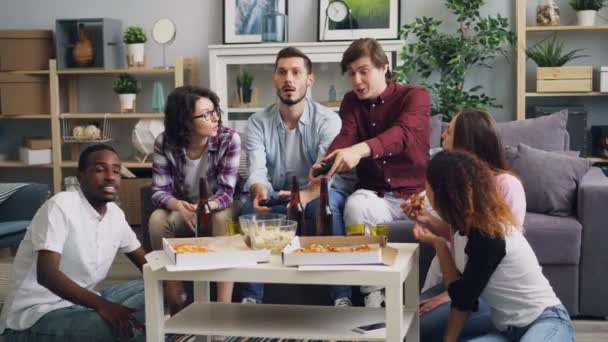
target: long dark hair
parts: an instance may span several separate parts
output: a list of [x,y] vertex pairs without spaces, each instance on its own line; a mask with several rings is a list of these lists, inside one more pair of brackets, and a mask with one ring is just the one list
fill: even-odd
[[470,229],[477,229],[492,237],[503,237],[507,226],[516,224],[511,209],[506,203],[504,197],[498,189],[494,173],[487,164],[468,152],[456,151],[444,151],[437,154],[429,163],[426,174],[426,179],[434,194],[433,203],[440,216],[456,230],[467,233]]
[[195,86],[183,86],[176,88],[169,94],[165,108],[165,117],[164,121],[165,129],[165,143],[169,143],[174,146],[180,148],[185,148],[191,143],[193,128],[192,114],[194,113],[196,102],[201,98],[207,98],[212,102],[215,110],[220,110],[219,103],[219,98],[216,93],[209,89]]
[[475,108],[470,108],[462,110],[456,117],[455,120],[453,136],[453,146],[454,150],[468,151],[487,163],[495,172],[509,172],[510,168],[506,160],[503,147],[493,118],[488,112]]

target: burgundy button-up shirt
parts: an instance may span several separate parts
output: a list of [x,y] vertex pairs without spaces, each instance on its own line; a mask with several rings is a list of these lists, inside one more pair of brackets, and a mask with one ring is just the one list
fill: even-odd
[[352,91],[345,95],[340,108],[340,114],[342,121],[342,129],[328,149],[328,154],[334,150],[348,147],[361,142],[367,143],[371,150],[371,157],[362,158],[356,169],[359,180],[357,187],[375,191],[382,197],[387,191],[405,199],[424,188],[425,172],[429,157],[429,129],[430,98],[426,89],[420,87],[402,85],[390,82],[384,92],[375,101],[359,100]]

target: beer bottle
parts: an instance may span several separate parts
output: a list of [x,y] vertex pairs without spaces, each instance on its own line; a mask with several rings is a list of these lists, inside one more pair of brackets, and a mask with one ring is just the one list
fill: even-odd
[[197,209],[197,222],[196,237],[208,237],[212,236],[212,213],[210,208],[208,199],[210,195],[208,189],[207,179],[201,176],[199,184],[199,201]]
[[305,226],[304,211],[301,203],[299,185],[298,181],[297,176],[292,176],[291,198],[288,210],[288,219],[292,220],[297,222],[297,226],[296,235],[301,236],[305,233]]
[[320,197],[320,201],[319,212],[317,213],[316,224],[316,229],[317,235],[322,236],[329,236],[333,235],[333,215],[329,203],[328,181],[326,177],[321,179]]

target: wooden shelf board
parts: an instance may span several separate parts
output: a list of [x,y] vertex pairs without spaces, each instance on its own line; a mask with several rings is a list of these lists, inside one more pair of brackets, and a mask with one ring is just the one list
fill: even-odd
[[559,26],[530,26],[526,27],[526,32],[538,32],[549,31],[547,32],[556,31],[581,31],[604,30],[608,30],[608,25],[598,25],[588,26],[566,25],[561,25]]
[[608,158],[598,157],[587,157],[587,159],[591,161],[593,163],[608,163]]
[[97,118],[104,119],[102,118],[113,119],[164,119],[164,113],[62,113],[59,117],[66,119],[88,119]]
[[0,168],[48,168],[52,167],[52,164],[42,164],[30,165],[25,163],[21,161],[0,161]]
[[[145,169],[153,167],[151,162],[147,162],[143,163],[136,161],[122,161],[122,165],[128,168],[134,168],[132,169],[138,168]],[[76,168],[77,166],[77,161],[64,161],[61,163],[61,167],[66,168]]]
[[79,69],[68,69],[58,70],[56,74],[63,75],[93,74],[117,74],[121,73],[136,74],[171,74],[175,73],[175,67],[167,68],[147,68],[132,68],[110,69]]
[[565,96],[573,97],[582,96],[580,97],[599,96],[608,96],[608,93],[602,92],[582,92],[576,93],[578,92],[564,93],[540,93],[532,92],[530,93],[526,93],[527,98],[528,97],[567,97]]
[[264,107],[228,107],[226,111],[228,113],[252,113],[260,111],[264,109]]
[[8,73],[23,75],[47,75],[51,72],[48,70],[20,70],[18,71],[11,71]]
[[39,114],[21,115],[1,114],[0,119],[18,119],[16,120],[23,119],[51,119],[51,115],[49,114]]
[[[346,340],[350,341],[363,339],[368,341],[385,340],[385,330],[362,335],[351,330],[357,326],[374,322],[380,322],[385,321],[385,310],[356,307],[335,308],[330,306],[294,305],[272,305],[268,304],[258,305],[226,304],[195,302],[165,322],[164,333],[183,333],[201,335],[222,335],[256,337],[291,338],[295,339]],[[410,327],[416,313],[404,309],[403,325],[406,332]]]

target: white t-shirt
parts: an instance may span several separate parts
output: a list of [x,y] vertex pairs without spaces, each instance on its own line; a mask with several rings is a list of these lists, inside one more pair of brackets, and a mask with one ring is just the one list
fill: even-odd
[[106,213],[102,216],[90,204],[83,193],[79,191],[60,192],[47,201],[36,213],[20,245],[11,270],[9,291],[0,316],[0,334],[7,328],[18,330],[28,329],[47,313],[54,310],[75,305],[63,299],[39,284],[37,280],[37,263],[38,251],[45,250],[61,253],[60,269],[65,275],[80,286],[92,291],[98,283],[106,277],[117,252],[128,253],[140,248],[140,244],[125,218],[123,211],[114,203],[108,203]]
[[[185,188],[187,192],[188,198],[192,203],[198,202],[199,198],[199,188],[200,178],[204,175],[206,178],[207,170],[207,148],[206,146],[201,157],[197,159],[193,160],[188,158],[186,153],[184,149],[184,153],[186,154],[186,162],[184,166],[184,180]],[[208,191],[212,191],[209,188]]]
[[297,176],[300,189],[304,188],[309,184],[308,175],[310,167],[306,153],[303,148],[302,137],[297,127],[290,130],[286,128],[285,139],[285,163],[287,174],[284,189],[291,190],[292,184],[292,176]]

